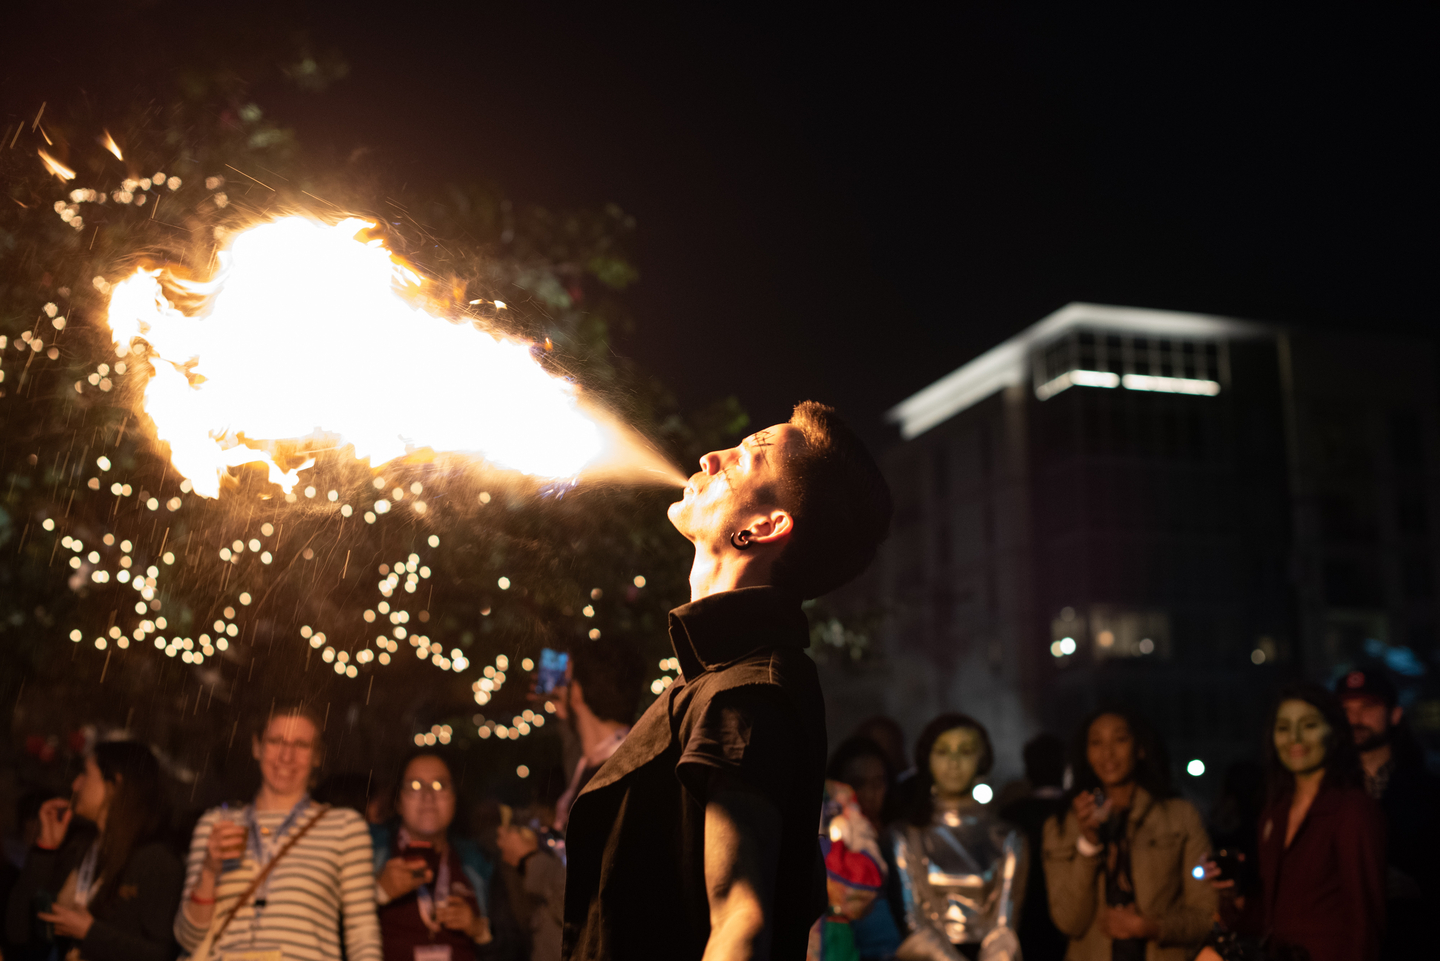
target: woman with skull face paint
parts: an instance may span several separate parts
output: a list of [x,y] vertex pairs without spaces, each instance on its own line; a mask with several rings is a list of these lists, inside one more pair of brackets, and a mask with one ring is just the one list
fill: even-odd
[[953,713],[939,716],[924,729],[915,749],[916,777],[914,800],[904,822],[892,830],[891,841],[900,882],[908,935],[895,956],[926,961],[957,961],[961,958],[1008,961],[1019,958],[1019,943],[1014,931],[1017,907],[1023,900],[1027,862],[1023,835],[994,816],[971,795],[976,783],[993,765],[993,751],[985,727],[966,715]]
[[1263,928],[1274,950],[1292,947],[1306,948],[1312,961],[1373,961],[1378,958],[1384,921],[1385,886],[1384,825],[1379,809],[1366,793],[1353,738],[1344,710],[1333,694],[1318,685],[1306,682],[1284,686],[1275,702],[1269,727],[1270,801],[1259,822],[1259,864],[1263,893]]

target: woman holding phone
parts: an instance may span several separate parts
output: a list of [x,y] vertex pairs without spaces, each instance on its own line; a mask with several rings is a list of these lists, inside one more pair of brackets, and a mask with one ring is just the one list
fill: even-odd
[[377,876],[375,890],[386,961],[408,961],[428,957],[426,950],[442,961],[474,961],[476,946],[493,940],[486,908],[488,884],[494,866],[473,842],[450,834],[457,810],[457,793],[450,767],[434,750],[414,753],[403,767],[395,795],[396,823],[371,827]]
[[22,956],[48,956],[52,936],[62,958],[75,951],[86,961],[168,961],[175,953],[170,927],[180,895],[183,872],[179,861],[159,839],[164,819],[159,766],[149,747],[133,742],[116,741],[97,744],[72,784],[72,799],[53,798],[40,807],[40,832],[11,895],[7,911],[6,940]]
[[[1199,957],[1205,961],[1262,956],[1306,957],[1314,961],[1376,961],[1380,956],[1386,894],[1385,835],[1382,812],[1364,790],[1364,777],[1345,710],[1332,692],[1312,682],[1295,682],[1282,687],[1272,707],[1267,732],[1268,799],[1259,824],[1260,920],[1258,926],[1246,924],[1254,915],[1247,911],[1236,919],[1236,935],[1216,937]],[[1228,881],[1215,882],[1233,898]]]
[[1053,923],[1071,939],[1066,958],[1070,961],[1184,961],[1192,956],[1210,929],[1217,899],[1210,885],[1192,873],[1208,854],[1209,842],[1198,811],[1171,788],[1163,748],[1148,726],[1127,710],[1104,710],[1092,715],[1080,729],[1073,760],[1075,780],[1069,811],[1050,819],[1044,827],[1045,872]]
[[323,759],[322,720],[306,705],[276,709],[256,726],[251,749],[260,769],[261,785],[251,804],[207,810],[196,825],[189,852],[183,900],[173,926],[180,945],[192,955],[208,941],[211,957],[282,957],[288,961],[337,961],[341,956],[340,933],[343,924],[345,955],[350,961],[382,961],[375,907],[370,836],[358,812],[318,804],[309,797],[310,784]]

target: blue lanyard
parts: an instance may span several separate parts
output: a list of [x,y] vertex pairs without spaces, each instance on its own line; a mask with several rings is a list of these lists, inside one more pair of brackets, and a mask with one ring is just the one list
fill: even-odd
[[76,876],[75,899],[80,908],[87,907],[96,884],[96,874],[98,867],[99,843],[98,839],[92,845],[77,869]]
[[[246,806],[246,821],[249,829],[247,847],[256,863],[256,871],[262,870],[274,856],[283,838],[310,804],[310,798],[308,793],[298,801],[289,814],[274,833],[271,845],[266,845],[262,839],[253,804]],[[266,905],[269,885],[273,877],[273,871],[264,881],[256,893],[253,902],[257,912]]]

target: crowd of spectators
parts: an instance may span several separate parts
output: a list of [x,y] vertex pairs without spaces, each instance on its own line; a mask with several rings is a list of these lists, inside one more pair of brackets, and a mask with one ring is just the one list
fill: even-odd
[[[898,724],[882,716],[863,723],[830,757],[821,830],[832,911],[812,931],[811,956],[826,959],[1161,961],[1201,958],[1333,961],[1406,957],[1436,897],[1436,791],[1388,681],[1378,672],[1355,671],[1334,690],[1297,682],[1277,693],[1266,730],[1264,764],[1232,768],[1209,820],[1173,788],[1165,746],[1142,717],[1120,705],[1099,709],[1078,726],[1069,747],[1050,733],[1024,747],[1025,780],[993,800],[985,782],[996,758],[985,724],[965,714],[943,714],[924,728],[908,755]],[[304,704],[279,705],[257,720],[249,739],[260,786],[250,800],[209,809],[196,822],[185,858],[169,844],[161,767],[148,746],[123,740],[95,743],[66,797],[22,797],[19,835],[5,845],[3,959],[79,958],[88,961],[160,961],[278,950],[285,959],[372,961],[552,961],[560,957],[565,877],[564,827],[569,803],[624,739],[639,705],[629,693],[639,666],[586,651],[552,695],[579,748],[558,802],[544,811],[499,807],[498,825],[472,833],[451,758],[435,747],[415,750],[380,792],[342,774],[315,788],[325,755],[322,721]]]

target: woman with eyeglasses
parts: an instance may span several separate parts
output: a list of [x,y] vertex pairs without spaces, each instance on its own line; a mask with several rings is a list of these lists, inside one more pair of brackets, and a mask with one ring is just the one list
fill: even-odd
[[87,961],[169,961],[175,951],[170,928],[184,875],[180,863],[160,837],[164,817],[159,765],[149,748],[139,743],[119,741],[97,744],[72,784],[72,799],[51,798],[39,808],[40,832],[11,895],[7,915],[7,939],[18,957],[48,957],[56,946],[60,958],[73,953]]
[[421,958],[439,961],[474,961],[476,946],[492,942],[486,898],[493,865],[473,842],[451,833],[457,811],[457,795],[451,770],[445,760],[433,750],[414,753],[403,767],[394,798],[397,815],[393,822],[372,827],[376,879],[375,893],[386,961],[414,961]]
[[210,809],[199,819],[190,845],[184,895],[173,929],[182,947],[192,955],[208,941],[210,958],[283,958],[287,961],[339,961],[342,929],[347,961],[381,961],[382,953],[375,906],[370,835],[362,816],[352,810],[319,804],[310,797],[310,785],[323,759],[322,720],[308,704],[276,709],[258,724],[252,738],[252,755],[258,763],[262,784],[251,803]]

